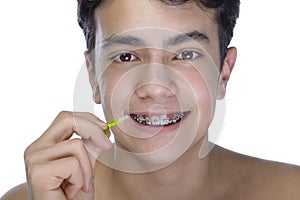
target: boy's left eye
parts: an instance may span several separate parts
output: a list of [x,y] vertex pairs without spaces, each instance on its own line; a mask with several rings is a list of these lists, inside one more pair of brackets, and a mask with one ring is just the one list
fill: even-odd
[[191,60],[196,58],[200,56],[200,54],[194,51],[190,50],[185,50],[183,51],[178,54],[177,54],[175,58],[179,60]]

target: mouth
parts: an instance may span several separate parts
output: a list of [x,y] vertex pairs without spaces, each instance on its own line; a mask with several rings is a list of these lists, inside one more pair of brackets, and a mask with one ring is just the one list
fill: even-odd
[[157,127],[164,126],[168,126],[176,124],[182,120],[185,116],[188,113],[184,112],[180,112],[180,113],[167,114],[157,115],[153,114],[149,115],[145,114],[130,114],[130,117],[135,121],[140,124],[148,126]]

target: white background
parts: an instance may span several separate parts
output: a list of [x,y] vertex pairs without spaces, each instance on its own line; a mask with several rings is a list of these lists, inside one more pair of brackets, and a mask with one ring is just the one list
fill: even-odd
[[[26,180],[23,159],[23,150],[47,128],[60,110],[73,110],[73,90],[77,74],[84,61],[83,54],[85,47],[84,37],[76,21],[76,0],[55,0],[49,1],[27,0],[1,1],[0,6],[0,137],[0,196],[12,187]],[[238,47],[238,60],[229,84],[226,100],[227,106],[226,118],[222,135],[218,143],[222,146],[248,155],[300,165],[299,124],[300,103],[299,86],[299,74],[300,70],[299,59],[300,36],[299,25],[300,13],[294,1],[264,0],[242,0],[241,13],[232,44]]]

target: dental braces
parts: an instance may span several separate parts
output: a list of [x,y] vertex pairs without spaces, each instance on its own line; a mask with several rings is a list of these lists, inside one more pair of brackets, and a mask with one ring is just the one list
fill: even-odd
[[142,124],[152,126],[167,126],[171,124],[174,124],[178,122],[184,117],[184,113],[179,113],[181,114],[176,114],[172,117],[168,119],[166,118],[160,119],[157,117],[153,116],[152,119],[148,118],[149,117],[144,118],[142,115],[138,115],[132,114],[130,115],[133,119]]

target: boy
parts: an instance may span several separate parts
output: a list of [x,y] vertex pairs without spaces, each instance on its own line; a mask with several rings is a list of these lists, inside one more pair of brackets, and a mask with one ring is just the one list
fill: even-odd
[[[217,146],[207,155],[201,156],[201,150],[209,146],[207,140],[208,128],[212,119],[216,100],[224,96],[227,83],[236,60],[236,48],[228,48],[238,11],[239,2],[234,0],[227,1],[143,0],[121,0],[87,1],[81,0],[79,4],[79,22],[85,33],[88,49],[85,56],[95,102],[101,103],[107,120],[118,119],[123,116],[128,117],[116,127],[112,128],[116,139],[116,145],[113,149],[103,130],[107,128],[106,124],[91,114],[65,112],[61,112],[44,134],[25,150],[25,159],[28,181],[26,185],[21,185],[6,195],[3,199],[23,199],[26,195],[30,199],[195,199],[299,199],[300,172],[298,167],[265,161],[240,155]],[[69,139],[75,131],[82,139]]]

